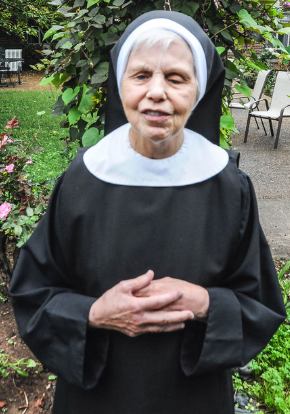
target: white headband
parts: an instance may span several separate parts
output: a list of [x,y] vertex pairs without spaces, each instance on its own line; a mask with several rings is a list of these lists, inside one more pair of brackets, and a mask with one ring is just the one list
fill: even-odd
[[200,90],[198,101],[200,101],[204,95],[206,89],[207,77],[207,67],[205,55],[201,44],[193,34],[181,25],[171,20],[162,18],[152,19],[144,23],[135,29],[128,37],[124,43],[120,51],[117,62],[117,83],[120,97],[121,95],[121,83],[123,75],[125,71],[130,52],[136,40],[136,38],[146,31],[155,28],[167,29],[181,36],[189,45],[194,57],[197,78],[199,85],[199,92]]

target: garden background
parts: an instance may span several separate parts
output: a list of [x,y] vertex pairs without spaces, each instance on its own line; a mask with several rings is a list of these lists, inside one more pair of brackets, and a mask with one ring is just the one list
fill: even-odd
[[[0,232],[1,306],[0,315],[2,328],[0,362],[0,409],[12,414],[20,411],[28,414],[36,412],[50,413],[55,377],[41,366],[29,352],[18,336],[7,292],[12,269],[22,245],[27,239],[44,213],[54,184],[74,156],[79,146],[95,144],[103,135],[104,111],[106,99],[106,85],[108,73],[109,50],[118,39],[130,21],[145,11],[167,7],[193,16],[206,31],[216,46],[226,67],[226,75],[221,122],[221,146],[226,147],[231,145],[231,132],[237,132],[227,105],[233,79],[238,82],[236,88],[247,95],[251,92],[247,83],[256,76],[258,71],[273,64],[254,53],[254,46],[257,41],[269,40],[276,49],[271,50],[271,58],[280,69],[288,70],[289,52],[275,35],[290,33],[290,28],[281,24],[285,3],[278,1],[228,1],[212,2],[170,1],[80,0],[55,0],[49,3],[38,1],[37,6],[45,7],[45,13],[56,16],[50,28],[49,19],[40,20],[41,12],[33,16],[33,8],[29,9],[29,19],[33,18],[47,30],[39,62],[33,66],[35,72],[27,72],[23,77],[24,84],[1,89],[0,126],[0,172],[1,176],[0,199]],[[246,412],[256,411],[290,414],[289,384],[290,380],[290,364],[289,360],[290,344],[288,319],[281,327],[267,348],[252,364],[253,372],[248,381],[235,380],[236,389],[244,392],[254,400],[247,400]],[[275,261],[285,303],[289,311],[289,263],[280,259]],[[3,14],[0,7],[0,21],[5,19],[6,28],[12,32],[18,18],[23,22],[20,37],[28,31],[27,18],[12,10],[9,16]]]

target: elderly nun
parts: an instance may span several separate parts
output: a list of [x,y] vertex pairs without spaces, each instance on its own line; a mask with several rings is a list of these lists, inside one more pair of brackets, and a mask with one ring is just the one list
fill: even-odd
[[53,414],[234,414],[231,368],[245,365],[264,348],[286,316],[277,278],[267,243],[260,227],[255,196],[251,181],[237,166],[237,156],[218,147],[221,98],[224,76],[223,65],[211,41],[193,19],[180,13],[157,11],[144,14],[132,23],[112,50],[106,113],[106,137],[95,146],[81,150],[55,187],[47,212],[22,250],[11,284],[10,291],[21,336],[42,363],[58,376]]

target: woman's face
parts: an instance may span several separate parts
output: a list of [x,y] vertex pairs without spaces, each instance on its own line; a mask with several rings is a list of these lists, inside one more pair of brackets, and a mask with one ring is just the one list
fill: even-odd
[[[160,151],[160,146],[165,154],[161,158],[171,155],[178,151],[183,141],[183,128],[191,112],[197,97],[197,86],[194,73],[192,53],[186,43],[177,41],[170,44],[168,51],[163,51],[161,46],[157,45],[150,49],[139,49],[130,54],[126,70],[123,76],[121,93],[124,110],[127,118],[131,125],[130,140],[133,148],[144,155],[151,157],[152,153]],[[146,152],[151,151],[151,155]]]

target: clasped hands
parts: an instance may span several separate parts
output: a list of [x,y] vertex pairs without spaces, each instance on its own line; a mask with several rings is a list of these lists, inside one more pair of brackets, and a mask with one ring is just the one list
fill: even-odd
[[206,321],[209,305],[209,296],[207,290],[200,286],[178,279],[167,277],[162,279],[154,280],[154,272],[150,270],[146,273],[136,278],[122,281],[107,291],[98,299],[93,304],[90,310],[88,320],[89,326],[98,328],[111,329],[119,331],[131,337],[151,332],[167,332],[182,329],[185,325],[185,321],[193,319]]

